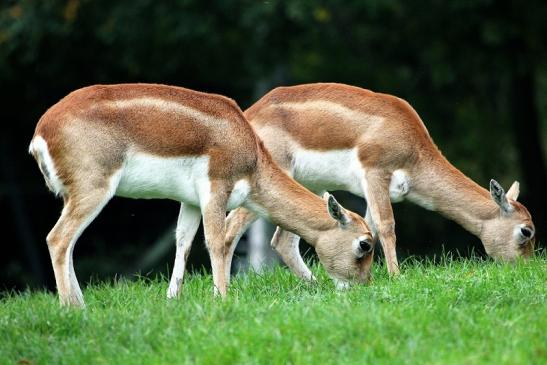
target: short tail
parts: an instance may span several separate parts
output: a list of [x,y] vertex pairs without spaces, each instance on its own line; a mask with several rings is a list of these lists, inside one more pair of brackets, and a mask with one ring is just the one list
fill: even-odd
[[47,143],[40,135],[36,135],[32,140],[29,146],[29,153],[34,157],[45,180],[47,186],[56,196],[63,194],[64,190],[64,186],[58,176],[55,166],[48,149]]

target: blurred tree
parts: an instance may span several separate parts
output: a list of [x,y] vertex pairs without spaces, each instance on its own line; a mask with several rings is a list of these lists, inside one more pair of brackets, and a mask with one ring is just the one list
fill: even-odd
[[[7,229],[6,238],[9,254],[0,258],[0,281],[9,287],[30,283],[30,267],[35,267],[35,284],[43,285],[39,267],[48,261],[44,238],[56,219],[61,205],[47,193],[35,163],[25,152],[38,118],[51,105],[72,90],[89,84],[124,82],[160,82],[229,95],[245,107],[276,85],[321,81],[338,81],[397,95],[408,100],[421,115],[436,142],[452,162],[484,187],[493,176],[507,186],[516,178],[522,178],[522,201],[530,208],[539,231],[544,232],[546,171],[543,143],[547,139],[545,131],[547,81],[546,70],[547,2],[534,0],[521,4],[508,1],[481,0],[450,2],[431,0],[410,3],[401,0],[295,1],[204,1],[188,0],[160,2],[149,0],[118,1],[94,0],[3,1],[0,5],[0,90],[3,149],[8,155],[0,184],[0,198]],[[88,272],[125,272],[117,267],[125,260],[130,265],[141,250],[167,229],[176,217],[177,205],[163,202],[132,202],[115,200],[79,241],[77,257],[90,257]],[[405,205],[398,208],[398,232],[403,251],[426,254],[436,252],[441,242],[460,250],[478,242],[463,233],[462,229],[427,212]],[[158,213],[151,217],[145,205]],[[51,272],[46,281],[51,285]]]

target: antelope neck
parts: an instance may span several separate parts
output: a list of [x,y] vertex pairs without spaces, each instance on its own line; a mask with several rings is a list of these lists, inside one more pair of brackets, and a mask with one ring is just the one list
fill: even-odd
[[452,165],[441,155],[426,163],[421,163],[416,170],[420,172],[413,174],[412,191],[409,198],[419,205],[431,210],[437,211],[446,217],[458,223],[471,233],[480,237],[484,222],[495,217],[497,210],[497,206],[491,198],[490,193],[470,179]]
[[335,228],[336,222],[328,213],[324,200],[306,189],[291,178],[277,166],[269,161],[263,160],[255,183],[255,188],[251,193],[249,208],[256,211],[260,216],[265,216],[277,225],[298,235],[315,247],[320,232]]

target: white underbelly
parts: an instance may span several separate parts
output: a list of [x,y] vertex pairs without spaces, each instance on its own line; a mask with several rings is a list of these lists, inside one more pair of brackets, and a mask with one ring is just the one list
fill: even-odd
[[[138,152],[130,155],[121,171],[120,179],[116,190],[115,195],[125,197],[143,199],[169,199],[184,202],[195,206],[202,207],[208,203],[211,195],[211,185],[208,173],[209,169],[209,156],[187,157],[162,157]],[[244,179],[236,182],[228,201],[227,209],[233,209],[243,203],[249,194],[249,184]]]
[[139,152],[131,154],[126,161],[122,170],[119,184],[115,195],[133,198],[152,199],[156,198],[176,200],[199,206],[200,196],[210,191],[210,185],[208,174],[209,157],[166,157],[156,156]]
[[[313,151],[300,148],[294,155],[292,170],[293,177],[304,186],[311,190],[316,192],[338,190],[348,191],[360,197],[365,197],[364,190],[367,184],[365,176],[365,170],[358,157],[358,152],[356,148],[352,149],[328,151]],[[410,179],[405,170],[395,170],[392,174],[389,189],[390,198],[392,202],[400,202],[408,195],[411,189]]]
[[317,192],[327,190],[345,190],[357,195],[363,197],[362,180],[364,178],[362,166],[358,158],[358,152],[355,147],[354,149],[350,149],[327,151],[316,151],[300,149],[294,154],[292,173],[294,178],[309,189]]

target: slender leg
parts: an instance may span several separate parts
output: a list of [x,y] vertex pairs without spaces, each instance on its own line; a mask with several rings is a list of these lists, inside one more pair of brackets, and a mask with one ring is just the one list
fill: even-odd
[[226,230],[225,224],[226,214],[226,209],[228,198],[227,188],[221,185],[223,182],[212,182],[210,197],[207,202],[203,202],[202,206],[204,229],[205,238],[211,261],[215,293],[220,295],[221,297],[225,297],[227,292],[226,271],[226,257],[228,251],[225,244]]
[[[299,251],[299,245],[300,237],[295,234],[277,227],[276,231],[271,241],[271,245],[281,257],[283,261],[296,276],[304,280],[310,281],[314,281],[315,278],[310,270],[305,263]],[[325,191],[314,191],[317,195],[322,196]]]
[[257,218],[256,214],[244,208],[240,207],[230,212],[226,219],[226,233],[225,244],[227,252],[226,259],[226,283],[229,284],[230,280],[230,271],[234,252],[238,242],[243,234],[248,228]]
[[54,271],[57,288],[59,293],[61,305],[78,306],[82,307],[85,305],[82,293],[75,274],[72,257],[75,243],[84,230],[95,218],[100,212],[113,195],[107,190],[91,190],[77,196],[70,196],[65,199],[65,204],[61,216],[56,224],[47,236],[47,241]]
[[174,298],[179,295],[184,276],[187,259],[191,249],[192,243],[200,223],[201,215],[200,209],[187,204],[181,203],[176,230],[176,255],[172,274],[169,287],[167,293],[167,298]]
[[373,240],[373,244],[374,246],[377,244],[378,240],[378,233],[375,225],[373,220],[372,219],[371,210],[370,210],[368,202],[367,203],[366,213],[364,218],[368,226],[371,231]]
[[394,217],[389,194],[389,185],[391,177],[391,173],[377,170],[372,170],[365,173],[365,181],[363,181],[363,186],[367,203],[367,214],[369,212],[383,249],[386,261],[388,272],[393,275],[397,275],[399,271],[395,247],[396,242]]
[[315,278],[310,270],[304,262],[299,250],[299,243],[300,237],[295,234],[277,227],[271,242],[271,246],[278,252],[284,262],[297,277],[309,281],[315,280]]

